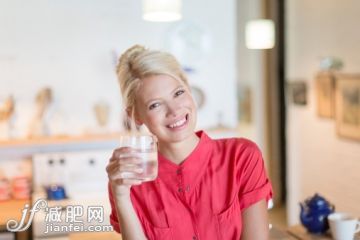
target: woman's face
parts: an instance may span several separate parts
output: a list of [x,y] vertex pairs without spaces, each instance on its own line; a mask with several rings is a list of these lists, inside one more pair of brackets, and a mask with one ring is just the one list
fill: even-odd
[[185,140],[194,134],[194,131],[196,123],[196,107],[189,89],[185,84],[167,75],[154,75],[142,79],[142,83],[137,92],[136,93],[136,102],[135,106],[136,112],[136,118],[139,123],[144,123],[153,134],[157,136],[160,142],[172,143]]

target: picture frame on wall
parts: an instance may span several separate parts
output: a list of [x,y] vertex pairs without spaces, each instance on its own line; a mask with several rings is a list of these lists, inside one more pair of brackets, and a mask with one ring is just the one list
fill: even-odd
[[335,76],[332,72],[328,71],[324,71],[326,72],[321,72],[317,74],[315,79],[316,85],[317,112],[318,116],[325,118],[334,118],[335,114],[335,83],[336,81]]
[[339,136],[349,138],[356,140],[360,140],[360,75],[355,75],[349,76],[343,75],[339,75],[336,79],[336,95],[335,93],[336,101],[336,113],[335,115],[337,132]]
[[294,80],[288,82],[287,85],[289,96],[292,103],[292,104],[297,105],[303,106],[307,105],[307,86],[305,81],[303,80]]

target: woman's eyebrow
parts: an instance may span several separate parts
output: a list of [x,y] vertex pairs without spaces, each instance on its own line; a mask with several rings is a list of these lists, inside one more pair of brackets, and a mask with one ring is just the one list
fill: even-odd
[[147,105],[152,102],[157,100],[160,98],[152,98],[154,99],[150,99],[145,102],[146,106]]
[[[171,95],[172,94],[178,90],[184,88],[184,86],[183,85],[179,85],[175,88],[173,88],[175,89],[171,91]],[[160,99],[158,98],[153,98],[145,101],[145,102],[147,106],[150,102]]]
[[171,92],[173,93],[182,88],[183,88],[183,85],[179,85]]

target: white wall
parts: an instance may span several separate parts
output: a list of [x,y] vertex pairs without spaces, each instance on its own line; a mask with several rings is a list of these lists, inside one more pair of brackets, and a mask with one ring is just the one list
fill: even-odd
[[308,106],[300,107],[289,104],[287,116],[288,166],[287,172],[288,180],[288,215],[290,224],[298,223],[299,211],[298,203],[317,192],[324,196],[335,205],[337,210],[352,212],[355,216],[360,216],[360,194],[358,185],[360,181],[360,142],[340,138],[336,135],[334,119],[320,119],[316,113],[316,93],[314,87],[314,76],[319,69],[320,58],[327,56],[337,56],[344,60],[345,66],[342,72],[351,73],[360,73],[360,34],[358,30],[360,2],[356,0],[346,0],[340,1],[332,0],[304,1],[288,0],[287,5],[287,64],[287,80],[304,79],[308,84]]
[[[169,33],[178,23],[156,23],[146,22],[141,19],[141,1],[111,0],[105,2],[88,0],[72,1],[68,0],[58,1],[32,0],[28,1],[14,0],[0,0],[0,102],[11,93],[16,99],[16,108],[15,135],[20,138],[24,135],[34,107],[34,98],[37,91],[44,86],[51,86],[55,96],[54,112],[58,113],[52,124],[57,133],[79,134],[96,125],[92,107],[95,101],[104,100],[111,104],[111,130],[120,129],[120,114],[121,104],[118,86],[114,72],[114,53],[119,54],[127,48],[136,43],[144,44],[148,47],[167,50],[165,43]],[[192,22],[206,31],[211,39],[212,46],[205,59],[196,68],[197,72],[190,76],[190,82],[205,89],[207,96],[206,104],[199,114],[199,127],[207,127],[216,125],[218,112],[223,112],[223,123],[235,127],[237,122],[236,83],[236,56],[235,1],[197,0],[199,1],[183,0],[184,22]]]
[[[237,17],[238,21],[238,33],[237,37],[238,49],[238,66],[237,71],[239,92],[242,93],[242,88],[247,87],[251,88],[252,100],[251,98],[252,110],[252,122],[249,124],[240,124],[240,135],[251,139],[257,143],[265,155],[266,148],[264,131],[265,133],[264,100],[264,85],[263,54],[262,50],[247,49],[245,43],[245,26],[248,21],[261,18],[261,0],[243,0],[237,2],[238,6],[238,13]],[[266,164],[268,159],[265,159]]]

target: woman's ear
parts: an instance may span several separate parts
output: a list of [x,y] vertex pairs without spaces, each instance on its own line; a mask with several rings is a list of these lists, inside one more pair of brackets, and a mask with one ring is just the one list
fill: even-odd
[[135,117],[135,121],[136,125],[140,126],[144,123],[141,121],[136,117]]
[[136,125],[141,126],[143,123],[140,119],[138,115],[134,109],[134,114],[132,114],[132,110],[129,108],[127,108],[126,111],[127,115],[130,119],[134,119]]

